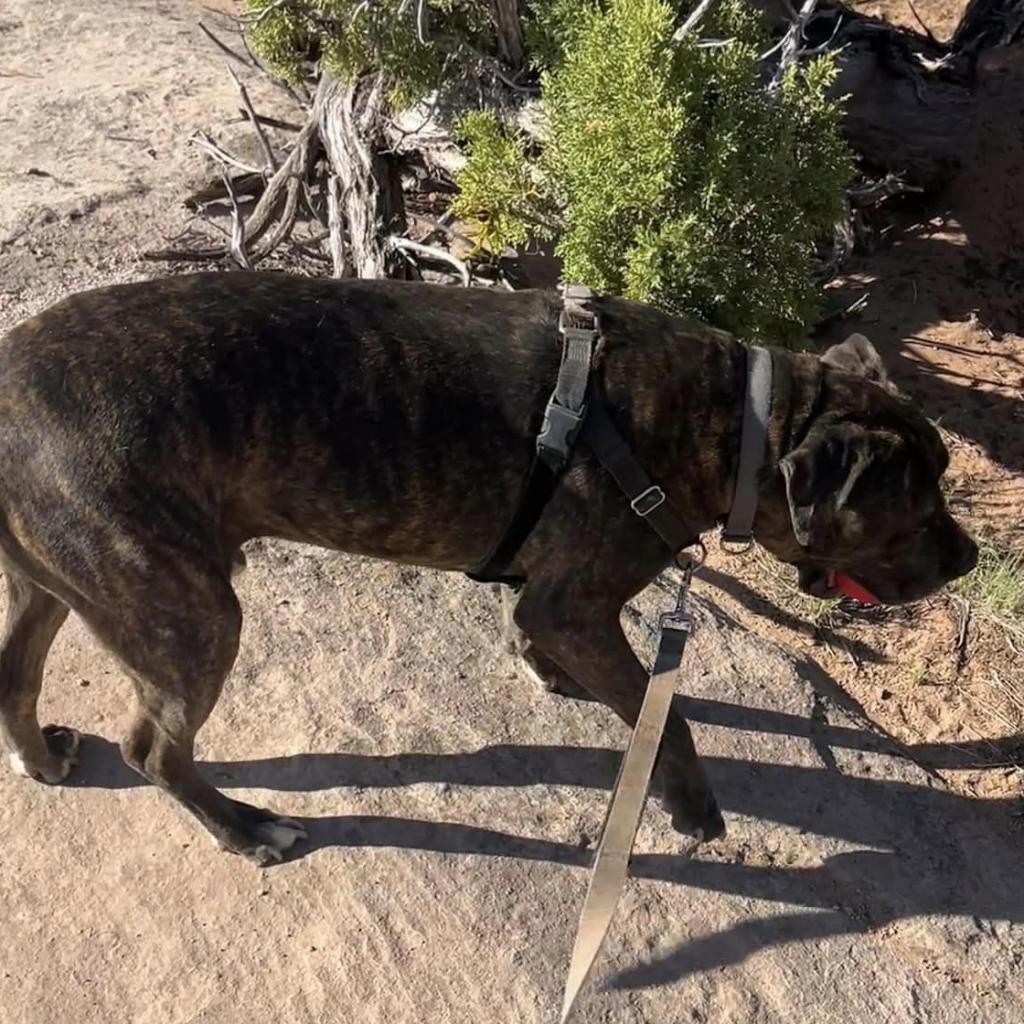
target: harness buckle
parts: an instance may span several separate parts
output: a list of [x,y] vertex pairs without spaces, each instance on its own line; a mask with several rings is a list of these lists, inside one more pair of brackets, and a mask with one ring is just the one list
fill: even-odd
[[666,496],[663,490],[657,485],[652,485],[631,500],[630,505],[634,512],[641,518],[645,518],[666,501]]
[[541,429],[536,442],[538,454],[554,469],[560,469],[567,460],[586,415],[586,405],[577,413],[560,404],[553,397],[547,404]]
[[594,340],[599,332],[598,318],[594,312],[587,308],[587,304],[593,301],[596,296],[588,286],[566,283],[562,288],[563,305],[559,316],[558,329],[563,336],[573,334],[590,341]]

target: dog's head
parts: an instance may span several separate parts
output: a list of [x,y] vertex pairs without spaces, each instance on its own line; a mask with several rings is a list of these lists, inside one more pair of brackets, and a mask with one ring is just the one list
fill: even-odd
[[760,542],[775,556],[798,567],[801,589],[820,598],[843,593],[861,600],[897,604],[919,599],[974,568],[978,547],[948,512],[938,483],[948,464],[948,454],[937,431],[915,407],[895,394],[876,351],[863,335],[855,335],[823,354],[821,409],[800,444],[781,459]]

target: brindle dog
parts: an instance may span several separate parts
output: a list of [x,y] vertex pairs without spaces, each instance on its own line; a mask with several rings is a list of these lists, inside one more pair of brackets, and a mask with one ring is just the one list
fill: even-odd
[[[548,292],[505,293],[386,282],[327,282],[267,273],[186,276],[100,289],[71,297],[14,329],[0,345],[0,553],[10,595],[0,666],[0,718],[15,770],[44,782],[61,782],[73,764],[79,738],[71,729],[38,724],[36,709],[46,651],[71,608],[121,661],[134,679],[139,704],[122,749],[127,763],[188,807],[223,846],[265,864],[303,835],[297,823],[225,797],[201,778],[193,762],[194,736],[211,712],[237,652],[241,615],[230,577],[242,543],[263,534],[415,565],[467,571],[483,562],[517,501],[559,361],[558,297]],[[777,351],[772,415],[755,534],[780,560],[798,566],[804,587],[822,594],[829,568],[840,568],[887,602],[913,601],[972,568],[977,548],[945,510],[938,483],[948,459],[938,434],[919,412],[884,387],[874,352],[862,338],[818,357]],[[620,611],[673,557],[581,444],[571,465],[512,569],[526,581],[514,615],[543,671],[562,672],[632,724],[648,679],[619,626]],[[713,527],[729,509],[736,476],[745,385],[744,349],[725,335],[625,300],[598,300],[603,337],[595,366],[597,386],[638,458],[694,533]],[[657,771],[675,826],[718,836],[725,827],[683,717],[670,717]]]

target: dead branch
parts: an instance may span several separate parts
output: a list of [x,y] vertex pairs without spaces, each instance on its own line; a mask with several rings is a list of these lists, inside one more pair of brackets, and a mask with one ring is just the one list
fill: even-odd
[[262,147],[266,161],[266,165],[270,172],[275,172],[278,168],[278,161],[270,144],[261,122],[254,109],[246,88],[229,64],[226,69],[239,92],[242,103]]
[[[283,131],[294,133],[301,131],[301,126],[292,122],[264,115],[258,114],[256,116],[259,123],[267,127],[274,128]],[[251,117],[246,110],[239,108],[240,120],[245,121],[251,121]],[[233,120],[229,123],[239,123]]]
[[233,166],[247,174],[262,175],[261,169],[245,163],[229,153],[216,143],[204,132],[197,129],[189,138],[189,143],[201,149],[219,164],[225,164]]
[[221,172],[228,198],[231,206],[232,224],[230,247],[231,254],[241,269],[249,270],[253,267],[246,250],[245,227],[244,219],[241,215],[238,203],[226,167],[222,166]]
[[387,244],[388,236],[405,234],[404,201],[397,175],[383,152],[386,147],[384,129],[387,106],[382,73],[367,76],[346,86],[325,72],[321,78],[322,97],[316,106],[320,132],[331,168],[342,184],[342,203],[355,273],[360,277],[385,277],[394,265],[394,248]]
[[700,22],[711,6],[714,0],[702,0],[674,33],[672,39],[673,44],[678,45]]
[[201,20],[196,23],[200,29],[212,43],[228,56],[247,67],[253,67],[253,61],[234,50],[225,43],[206,25]]
[[342,218],[339,194],[339,181],[337,175],[331,174],[328,179],[328,187],[327,192],[328,206],[329,243],[333,267],[333,277],[338,278],[346,277],[347,269],[345,255]]
[[803,4],[792,21],[790,27],[783,39],[780,48],[781,53],[779,61],[768,87],[770,92],[775,93],[779,88],[787,68],[798,59],[805,37],[806,25],[814,13],[818,0],[804,0]]
[[465,263],[446,250],[422,244],[403,237],[391,236],[388,240],[389,245],[397,249],[427,257],[437,261],[446,263],[454,267],[462,278],[463,286],[467,288],[471,287],[472,277],[469,268]]
[[273,219],[283,194],[287,198],[291,191],[295,191],[297,197],[300,168],[303,177],[308,166],[310,154],[317,130],[317,113],[316,105],[302,128],[291,152],[268,183],[267,187],[249,218],[247,229],[253,242],[266,231]]

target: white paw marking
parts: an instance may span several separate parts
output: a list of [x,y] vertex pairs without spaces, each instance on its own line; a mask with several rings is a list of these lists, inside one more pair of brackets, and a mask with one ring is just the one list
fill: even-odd
[[73,761],[79,750],[81,739],[80,733],[76,730],[70,729],[63,730],[71,736],[71,743],[68,752],[68,758]]
[[307,838],[306,829],[299,823],[289,818],[282,818],[262,823],[255,827],[255,836],[267,847],[278,855],[276,859],[280,859],[280,852],[287,850],[298,840]]
[[12,771],[15,775],[26,778],[32,777],[27,769],[23,760],[20,754],[14,753],[9,754],[9,763]]

